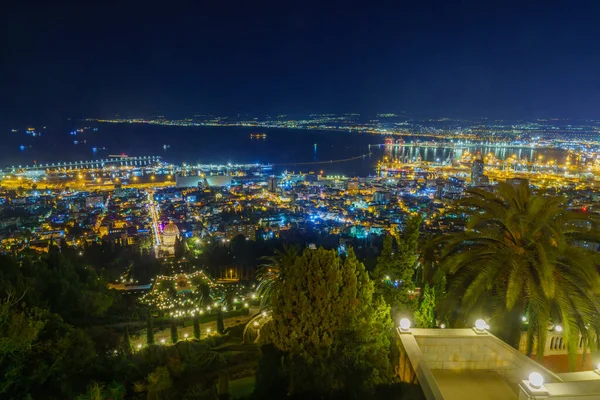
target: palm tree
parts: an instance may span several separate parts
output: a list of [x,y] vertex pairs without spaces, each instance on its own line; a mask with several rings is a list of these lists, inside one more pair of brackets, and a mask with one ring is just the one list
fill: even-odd
[[277,283],[281,278],[285,268],[294,264],[295,260],[298,255],[298,249],[295,247],[288,247],[284,246],[283,250],[275,250],[274,256],[267,256],[262,258],[265,262],[261,264],[257,272],[257,277],[259,282],[257,290],[260,299],[261,307],[265,308],[269,306]]
[[600,292],[600,278],[597,268],[600,258],[598,254],[579,245],[585,241],[600,243],[600,234],[597,223],[589,214],[568,210],[565,197],[533,194],[526,182],[516,187],[501,182],[494,193],[474,188],[458,204],[467,221],[465,232],[444,236],[432,242],[438,251],[439,273],[447,278],[446,306],[450,305],[455,321],[462,317],[463,321],[475,312],[485,312],[492,316],[498,336],[514,346],[519,343],[522,316],[528,316],[528,353],[532,351],[533,341],[537,338],[537,356],[542,358],[548,330],[551,323],[562,325],[564,338],[570,355],[574,354],[580,334],[587,347],[594,347],[596,334],[600,333],[597,318],[600,313],[600,307],[597,296]]
[[194,278],[196,280],[192,283],[196,285],[196,289],[194,292],[195,298],[197,303],[202,307],[212,304],[213,300],[212,297],[211,288],[208,283],[204,281],[199,278],[198,279]]

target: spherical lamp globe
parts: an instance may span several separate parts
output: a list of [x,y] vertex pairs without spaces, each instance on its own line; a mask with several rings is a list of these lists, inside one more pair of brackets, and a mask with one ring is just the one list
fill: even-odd
[[486,330],[487,325],[485,321],[482,319],[478,319],[475,323],[475,329],[478,331],[482,331]]
[[400,321],[400,327],[402,331],[406,331],[410,330],[411,324],[410,320],[407,318],[402,318]]
[[534,372],[529,375],[529,382],[532,387],[537,389],[541,388],[544,382],[543,376],[540,373]]

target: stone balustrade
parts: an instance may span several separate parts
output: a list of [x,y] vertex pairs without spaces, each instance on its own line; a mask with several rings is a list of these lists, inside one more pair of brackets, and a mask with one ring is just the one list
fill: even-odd
[[[567,345],[566,341],[564,340],[562,332],[550,331],[547,336],[544,352],[544,356],[563,355],[568,354]],[[519,345],[519,351],[526,355],[527,351],[527,332],[522,332]],[[577,343],[576,354],[583,354],[584,350],[584,344],[583,337],[579,336]],[[532,350],[532,355],[537,355],[537,339],[534,339]],[[590,352],[588,348],[586,352]]]

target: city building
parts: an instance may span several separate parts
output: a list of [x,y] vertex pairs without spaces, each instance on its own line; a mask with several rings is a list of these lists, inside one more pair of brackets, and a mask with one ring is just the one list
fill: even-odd
[[175,244],[180,235],[180,231],[176,224],[171,221],[163,228],[162,239],[162,251],[169,255],[173,255],[175,252]]
[[102,208],[104,205],[104,198],[101,196],[89,196],[91,197],[86,197],[85,202],[87,208]]
[[232,239],[238,235],[242,235],[250,240],[255,240],[256,234],[256,228],[254,225],[242,224],[235,225],[228,225],[225,230],[226,236],[228,239]]
[[385,204],[389,203],[391,196],[389,192],[390,191],[376,191],[373,195],[373,202],[381,204]]
[[472,186],[479,186],[488,182],[486,179],[487,178],[484,174],[484,162],[480,157],[473,160],[471,168],[471,182]]
[[358,179],[351,179],[347,181],[346,185],[346,189],[349,194],[354,194],[358,193],[359,187],[359,183]]
[[276,193],[277,191],[277,178],[273,176],[270,176],[267,182],[267,187],[269,192]]
[[435,181],[436,187],[436,191],[435,198],[439,200],[440,200],[443,198],[445,182],[443,178],[437,178]]

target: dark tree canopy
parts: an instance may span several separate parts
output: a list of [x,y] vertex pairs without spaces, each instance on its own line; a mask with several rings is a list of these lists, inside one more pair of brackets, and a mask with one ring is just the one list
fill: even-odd
[[367,392],[378,384],[387,383],[391,379],[392,370],[389,358],[390,340],[392,325],[388,307],[381,298],[374,298],[374,286],[363,266],[356,258],[351,249],[346,259],[340,258],[335,251],[328,251],[321,248],[315,251],[306,249],[295,261],[294,265],[284,270],[277,283],[272,302],[272,321],[265,330],[267,340],[283,353],[286,376],[291,393],[311,392],[324,394],[345,393],[354,396]]

